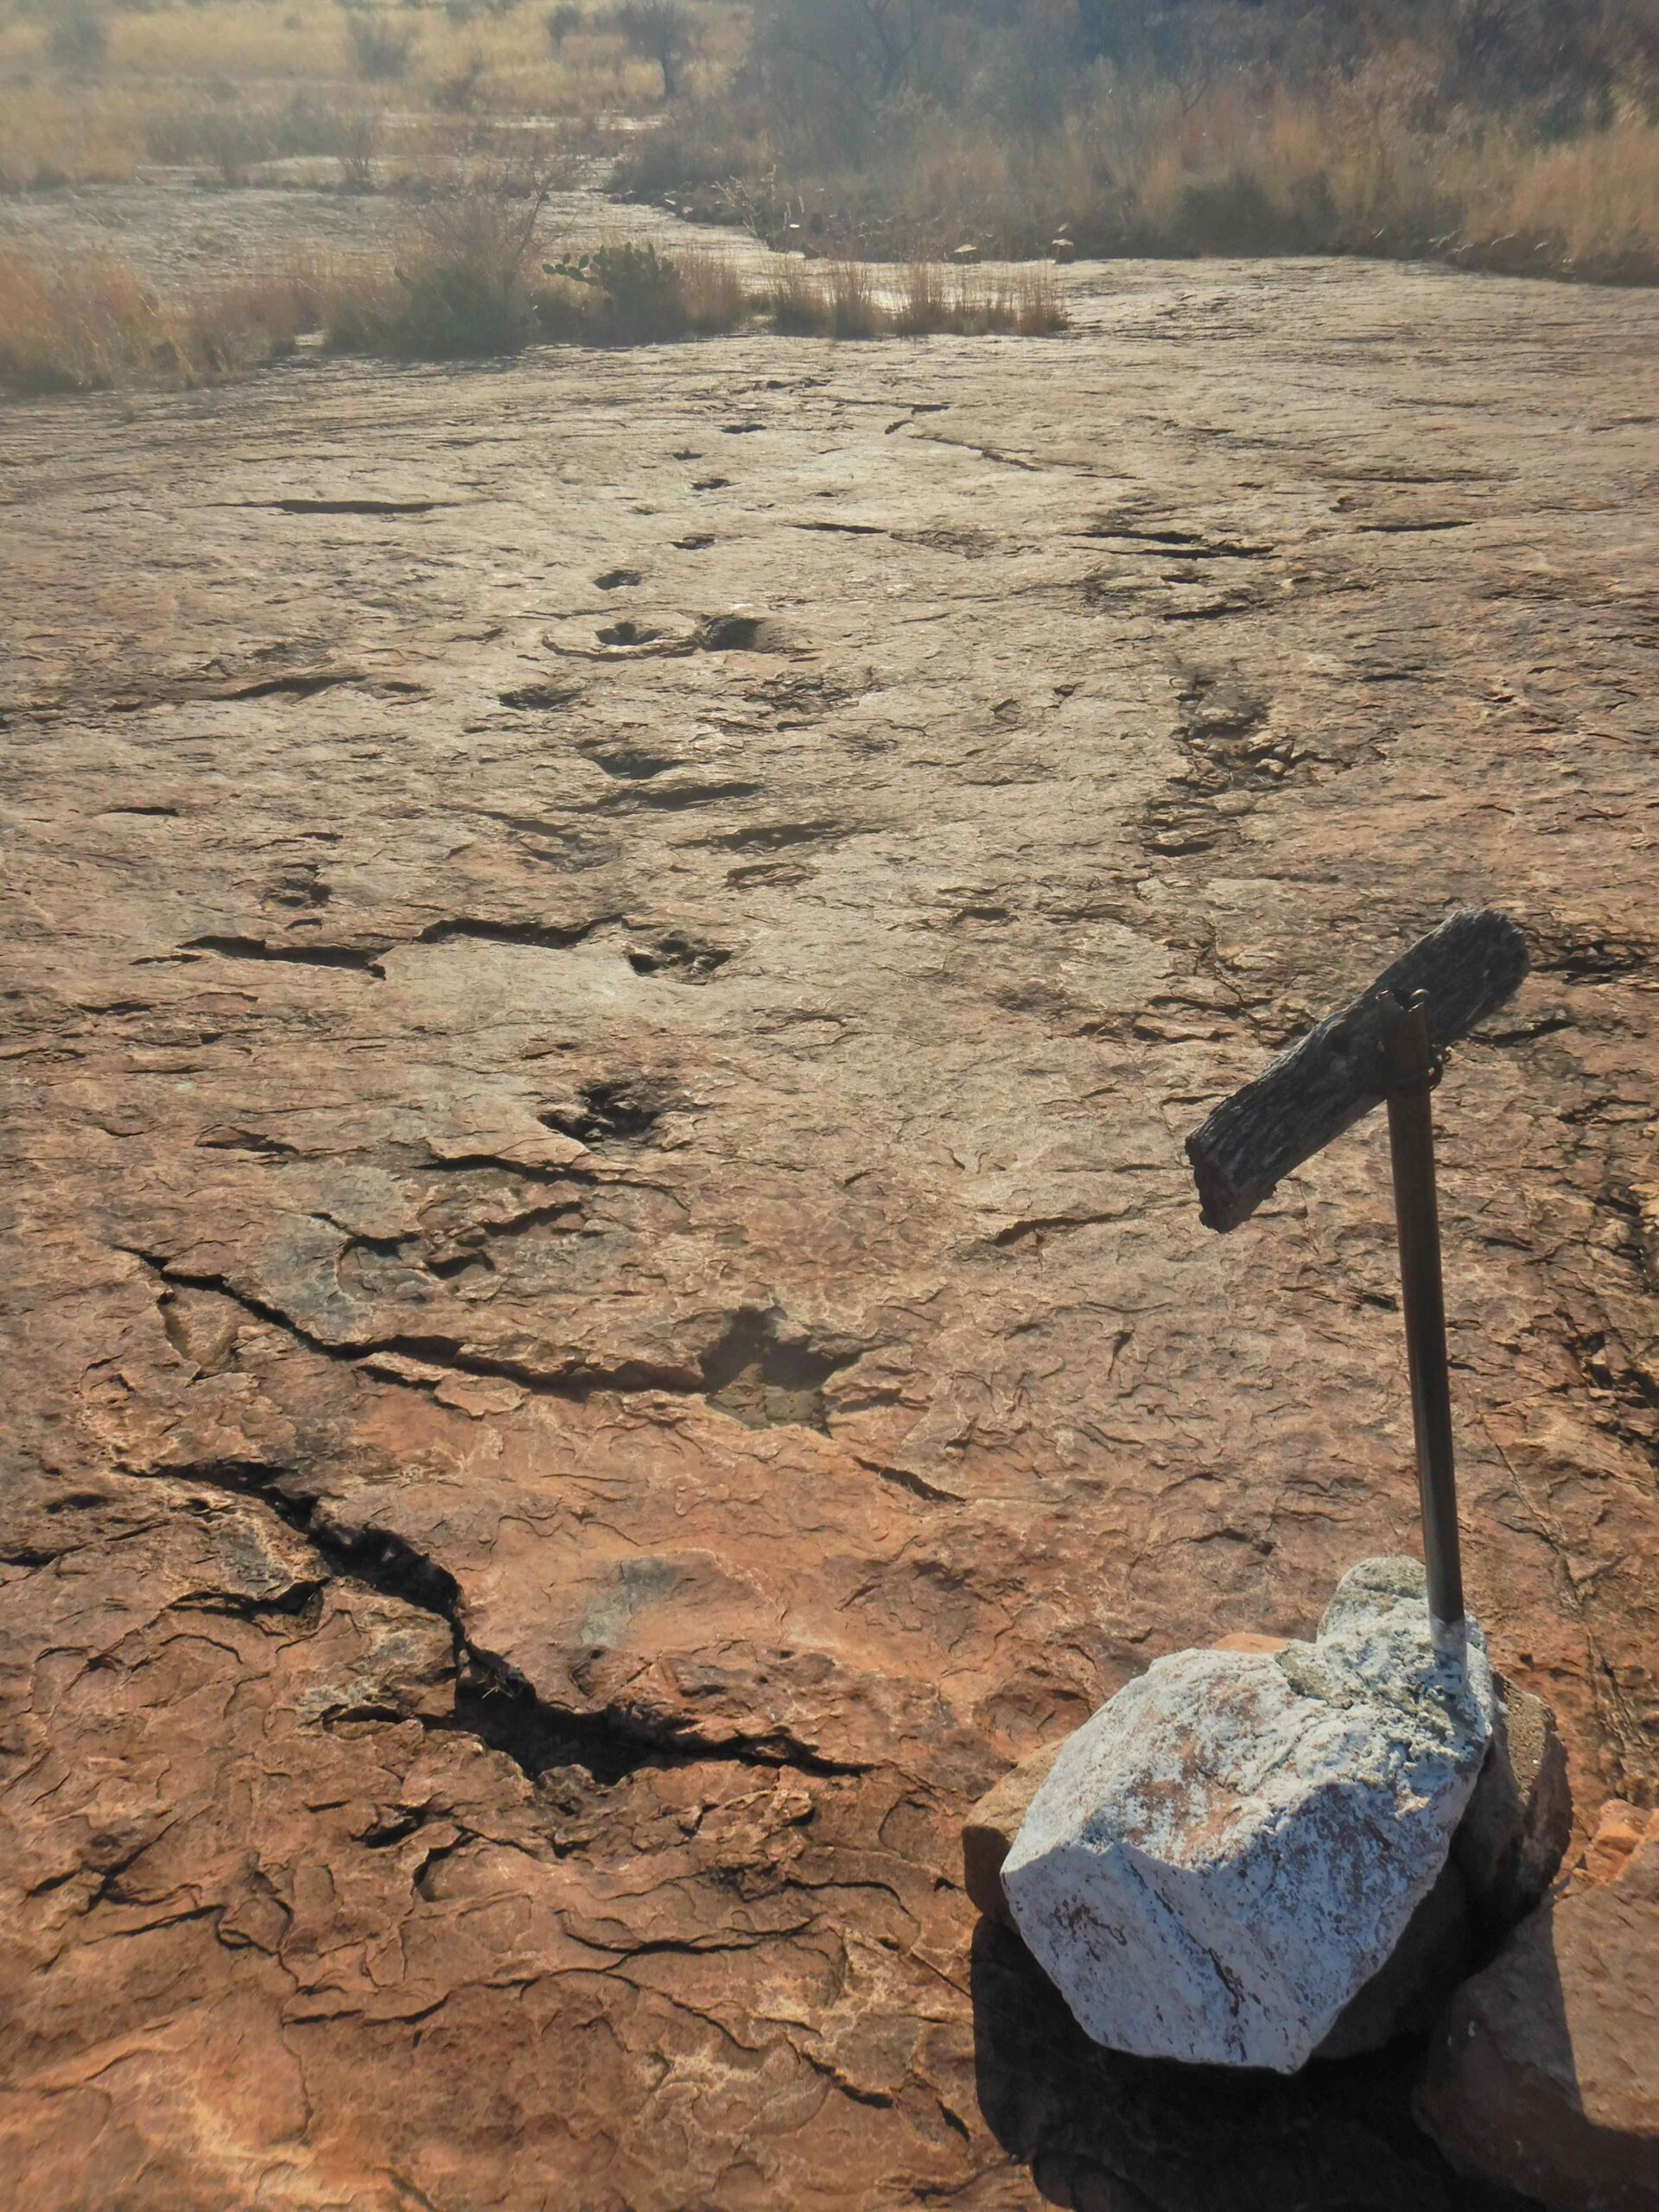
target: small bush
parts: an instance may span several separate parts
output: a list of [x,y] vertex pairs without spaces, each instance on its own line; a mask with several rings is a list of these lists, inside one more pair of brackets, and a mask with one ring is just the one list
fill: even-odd
[[58,67],[87,75],[102,68],[107,58],[109,35],[105,15],[90,0],[69,0],[48,35],[47,45],[48,58]]
[[[655,202],[670,194],[717,194],[737,180],[763,177],[776,163],[762,130],[750,127],[750,118],[728,107],[687,103],[652,130],[632,133],[616,162],[611,188],[624,198]],[[733,213],[747,221],[752,195],[746,192],[731,197]]]
[[365,193],[373,189],[380,135],[378,119],[371,113],[358,111],[339,118],[336,143],[332,149],[340,166],[342,184],[349,193]]
[[564,0],[564,3],[552,7],[543,18],[549,45],[556,54],[561,51],[567,38],[579,32],[584,28],[586,18],[582,9]]
[[391,82],[402,80],[407,73],[415,43],[414,31],[393,24],[378,14],[355,11],[346,15],[345,27],[349,59],[355,73],[367,82]]
[[537,308],[530,281],[531,251],[543,196],[536,195],[526,207],[481,191],[454,200],[434,202],[398,258],[391,282],[365,287],[359,296],[336,301],[327,323],[329,344],[338,349],[428,360],[481,357],[516,353],[537,334]]
[[651,245],[607,247],[548,266],[546,273],[554,279],[540,303],[544,334],[558,339],[623,345],[652,342],[683,336],[689,326],[685,302],[676,265]]
[[607,346],[651,344],[733,330],[746,320],[751,309],[750,294],[739,271],[726,257],[697,248],[670,258],[650,245],[623,245],[544,264],[536,302],[541,335],[555,342]]

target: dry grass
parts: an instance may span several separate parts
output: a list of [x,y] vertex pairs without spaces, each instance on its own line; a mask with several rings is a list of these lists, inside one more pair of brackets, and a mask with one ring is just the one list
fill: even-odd
[[1471,250],[1490,262],[1497,261],[1505,243],[1580,273],[1652,282],[1659,276],[1659,130],[1629,118],[1598,136],[1541,149],[1513,149],[1493,162],[1471,188],[1468,221]]
[[774,329],[782,334],[813,334],[822,329],[823,321],[823,293],[810,265],[793,257],[783,259],[763,296],[765,309]]
[[981,334],[1004,333],[1030,336],[1048,334],[1066,327],[1069,317],[1052,270],[1042,264],[1007,266],[989,270],[950,268],[930,261],[912,261],[902,271],[896,302],[891,307],[892,327],[901,335],[921,335],[946,332]]
[[394,252],[345,263],[309,262],[216,284],[166,293],[113,259],[45,270],[19,253],[0,255],[0,388],[25,395],[153,385],[183,388],[216,382],[295,351],[306,337],[333,351],[391,359],[440,359],[510,355],[535,342],[617,346],[679,341],[749,327],[788,335],[868,340],[945,333],[1044,334],[1065,327],[1066,314],[1051,270],[908,268],[899,274],[860,264],[783,261],[771,278],[756,286],[730,259],[702,249],[668,257],[648,247],[612,247],[565,264],[544,264],[534,234],[539,204],[476,194],[435,205],[412,221]]
[[16,191],[67,184],[120,182],[149,168],[185,168],[218,184],[245,184],[266,164],[306,156],[332,164],[331,180],[357,190],[368,188],[377,175],[376,158],[383,143],[383,125],[374,106],[347,96],[334,103],[302,90],[281,102],[206,99],[158,86],[144,95],[108,87],[18,91],[0,86],[0,188]]
[[815,289],[821,328],[840,339],[871,339],[881,334],[891,323],[890,313],[875,291],[870,265],[855,261],[841,261],[830,264],[820,274],[815,270],[811,289]]
[[860,261],[812,263],[789,259],[784,262],[758,299],[761,311],[774,330],[783,334],[812,334],[853,340],[947,334],[1046,335],[1068,327],[1069,317],[1053,272],[1042,264],[982,270],[914,260],[897,273]]
[[128,180],[143,160],[143,132],[146,102],[124,91],[29,82],[0,83],[0,189],[14,190],[65,182],[110,183]]
[[1315,102],[1283,94],[1259,103],[1220,96],[1199,104],[1174,127],[1128,133],[1122,175],[1130,181],[1121,207],[1103,213],[1139,251],[1308,251],[1446,256],[1478,264],[1596,277],[1659,279],[1659,126],[1633,116],[1562,143],[1541,143],[1520,128],[1490,121],[1431,133],[1414,127],[1404,83],[1379,67],[1333,98]]
[[0,255],[0,385],[27,393],[81,391],[143,385],[188,387],[213,383],[293,349],[301,335],[318,326],[327,295],[340,281],[329,272],[306,264],[201,290],[159,295],[118,261],[86,262],[60,270],[42,270],[19,254]]
[[[647,115],[663,105],[660,69],[632,52],[596,3],[582,11],[582,25],[556,43],[548,36],[545,6],[526,0],[507,10],[429,1],[346,8],[337,0],[155,0],[141,9],[90,0],[105,29],[103,60],[93,68],[73,67],[53,56],[64,0],[35,0],[31,7],[0,11],[0,187],[124,181],[159,156],[149,150],[156,127],[182,111],[233,107],[249,120],[249,135],[280,137],[279,119],[301,93],[315,105],[377,113],[389,151],[410,142],[404,165],[444,148],[441,137],[421,145],[429,119],[457,112],[512,124],[535,117],[594,126],[612,117]],[[687,92],[705,92],[724,81],[744,49],[747,10],[739,0],[691,0],[698,27],[697,57],[687,73]],[[388,53],[407,45],[404,59],[378,74],[369,58],[378,39]]]
[[712,334],[737,329],[752,312],[752,294],[740,270],[725,256],[698,247],[674,254],[672,258],[688,332],[692,334]]

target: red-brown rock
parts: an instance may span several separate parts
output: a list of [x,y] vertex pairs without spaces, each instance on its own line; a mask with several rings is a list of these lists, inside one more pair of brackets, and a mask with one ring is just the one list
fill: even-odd
[[1546,1904],[1521,1924],[1495,1961],[1458,1992],[1438,2030],[1415,2106],[1421,2120],[1459,2171],[1522,2191],[1559,2212],[1655,2212],[1659,2206],[1659,1849],[1649,1846],[1622,1856],[1622,1870]]
[[1644,1810],[1614,1799],[1602,1807],[1595,1827],[1570,1868],[1564,1887],[1569,1894],[1621,1878],[1637,1853],[1659,1840],[1659,1809]]
[[[1370,2212],[1467,2212],[1387,2069],[1224,2095],[1081,2051],[960,1887],[963,1813],[1011,1762],[1068,1731],[1153,1656],[1232,1630],[1305,1634],[1346,1564],[1418,1544],[1385,1132],[1354,1131],[1226,1240],[1201,1230],[1180,1141],[1207,1108],[1459,899],[1496,899],[1527,928],[1535,975],[1436,1093],[1468,1583],[1495,1649],[1554,1707],[1582,1802],[1658,1786],[1651,1122],[1659,1096],[1652,906],[1653,297],[1369,265],[1074,268],[1078,323],[1063,340],[852,346],[764,337],[411,372],[318,361],[215,392],[8,406],[0,562],[5,1470],[0,1486],[0,2173],[29,2175],[29,2212],[409,2211],[1028,2212],[1045,2190],[1190,2212],[1363,2200]],[[779,652],[677,650],[734,610],[777,621]],[[677,650],[603,645],[624,619]]]

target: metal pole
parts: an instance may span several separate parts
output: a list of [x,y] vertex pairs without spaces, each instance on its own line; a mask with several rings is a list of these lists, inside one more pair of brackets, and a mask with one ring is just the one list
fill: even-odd
[[1385,1032],[1384,1047],[1389,1073],[1388,1106],[1402,1291],[1430,1614],[1436,1624],[1455,1630],[1464,1617],[1434,1164],[1431,1092],[1438,1074],[1429,1046],[1424,994],[1417,993]]

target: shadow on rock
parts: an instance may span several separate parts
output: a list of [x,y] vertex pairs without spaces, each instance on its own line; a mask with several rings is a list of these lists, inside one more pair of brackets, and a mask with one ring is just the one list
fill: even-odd
[[971,1967],[977,2091],[983,2118],[1005,2150],[1027,2165],[1044,2201],[1075,2212],[1523,2212],[1526,2200],[1455,2177],[1410,2118],[1410,2094],[1421,2060],[1421,2045],[1404,2042],[1363,2059],[1313,2065],[1294,2078],[1135,2059],[1097,2048],[1078,2030],[1057,1993],[1011,1931],[982,1919],[974,1936]]

